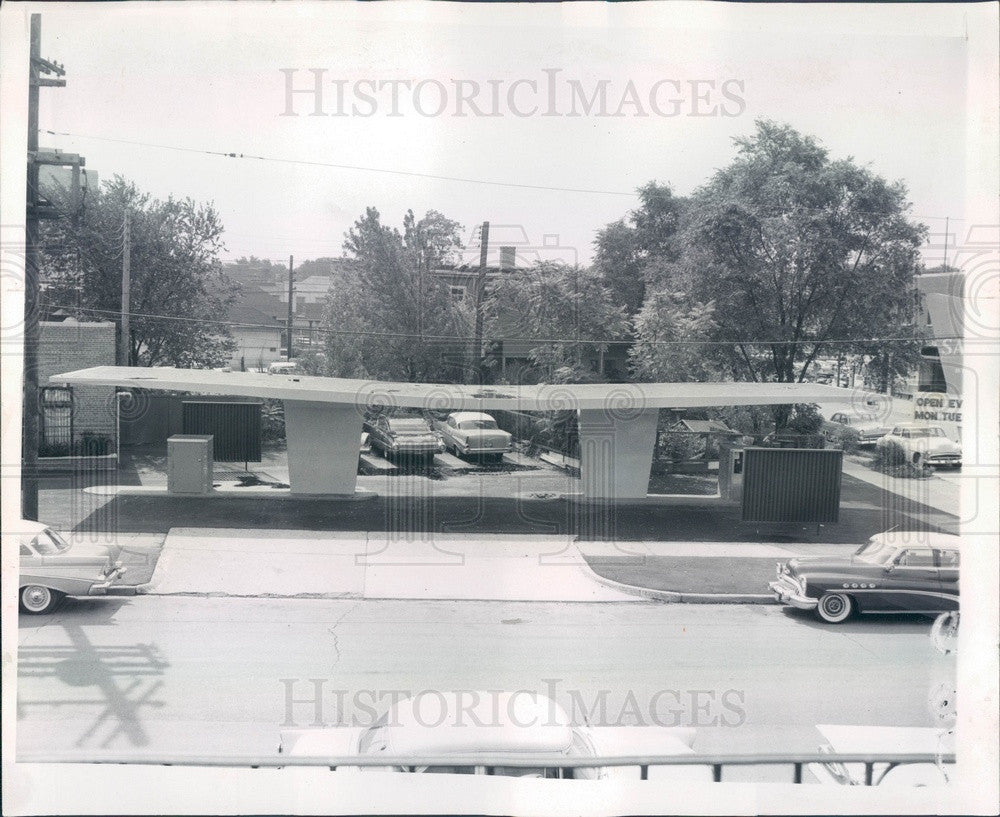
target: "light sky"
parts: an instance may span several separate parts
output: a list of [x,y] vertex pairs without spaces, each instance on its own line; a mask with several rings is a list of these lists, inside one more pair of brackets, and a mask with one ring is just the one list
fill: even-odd
[[[284,262],[340,254],[344,233],[367,206],[377,206],[386,222],[399,225],[406,210],[436,209],[465,225],[467,236],[482,219],[493,223],[493,244],[520,243],[525,255],[547,243],[541,254],[588,264],[596,231],[635,207],[634,188],[654,178],[686,195],[734,157],[732,138],[752,131],[756,117],[782,121],[819,138],[835,157],[851,156],[881,175],[907,183],[915,215],[940,238],[949,215],[953,244],[978,217],[968,191],[968,7],[772,7],[713,4],[568,4],[525,7],[443,4],[114,4],[43,5],[43,55],[67,66],[67,88],[42,90],[41,128],[94,137],[434,175],[601,192],[528,189],[359,170],[221,157],[43,133],[40,144],[83,154],[103,180],[120,173],[160,198],[171,194],[214,202],[226,227],[226,257],[255,255]],[[523,109],[535,102],[546,108],[544,69],[559,69],[558,81],[577,80],[591,93],[598,80],[609,79],[609,110],[615,109],[630,80],[643,100],[657,80],[678,80],[687,97],[678,116],[637,115],[633,105],[620,117],[516,115],[506,105],[506,92],[516,79],[535,80],[540,92],[520,85],[515,101]],[[419,116],[410,90],[401,90],[400,116],[390,116],[390,93],[379,92],[375,116],[311,117],[312,99],[296,96],[297,117],[280,116],[286,106],[284,68],[296,68],[295,85],[309,88],[312,68],[325,68],[325,109],[334,109],[334,80],[345,80],[348,109],[356,80],[439,80],[449,93],[448,109],[440,116]],[[490,79],[502,88],[500,117],[454,116],[456,79],[480,83],[480,108],[487,104]],[[707,106],[722,102],[733,116],[692,116],[691,81],[716,82]],[[435,85],[422,90],[424,109],[436,107]],[[740,100],[741,106],[718,95],[726,80]],[[568,87],[562,83],[557,103],[568,109]],[[927,261],[940,262],[940,249],[928,248]]]

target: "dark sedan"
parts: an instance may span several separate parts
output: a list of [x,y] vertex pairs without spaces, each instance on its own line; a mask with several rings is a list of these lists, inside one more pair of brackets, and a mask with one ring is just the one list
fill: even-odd
[[369,435],[369,440],[372,450],[387,455],[393,455],[405,457],[419,457],[429,459],[435,454],[444,451],[444,446],[439,435],[433,430],[425,419],[418,417],[389,417],[381,415],[366,423],[365,427]]
[[768,585],[778,601],[802,609],[814,610],[822,620],[832,624],[842,622],[855,613],[906,613],[931,614],[957,610],[959,606],[959,537],[946,534],[893,531],[875,535],[851,557],[827,557],[797,558],[777,566],[778,577]]

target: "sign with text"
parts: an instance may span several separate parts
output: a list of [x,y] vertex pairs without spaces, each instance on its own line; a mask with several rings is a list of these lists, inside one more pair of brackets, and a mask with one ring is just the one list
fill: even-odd
[[960,428],[962,420],[962,398],[948,393],[928,392],[919,392],[914,395],[914,421],[925,424],[941,426],[950,437],[957,440],[960,438]]

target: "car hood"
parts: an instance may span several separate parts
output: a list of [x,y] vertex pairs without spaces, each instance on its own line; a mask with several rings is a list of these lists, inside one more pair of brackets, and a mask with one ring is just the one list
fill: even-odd
[[855,426],[853,426],[859,433],[867,435],[878,434],[883,436],[889,433],[890,429],[888,427],[875,423],[870,424],[862,424]]
[[914,441],[914,447],[930,453],[961,453],[961,448],[958,444],[947,438],[921,438]]
[[857,572],[862,569],[877,571],[882,570],[880,566],[854,556],[844,557],[800,557],[789,560],[787,566],[790,573],[798,575],[839,573],[845,571]]

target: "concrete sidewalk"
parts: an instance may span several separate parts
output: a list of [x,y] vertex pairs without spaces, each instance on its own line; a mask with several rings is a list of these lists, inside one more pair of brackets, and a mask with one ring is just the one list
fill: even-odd
[[297,531],[258,531],[174,528],[168,533],[149,593],[160,595],[188,595],[245,597],[486,600],[578,602],[637,602],[637,596],[618,591],[596,581],[572,541],[565,537],[540,537],[439,534],[427,539],[396,539],[382,533],[362,534]]

